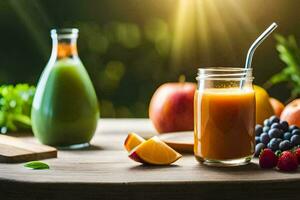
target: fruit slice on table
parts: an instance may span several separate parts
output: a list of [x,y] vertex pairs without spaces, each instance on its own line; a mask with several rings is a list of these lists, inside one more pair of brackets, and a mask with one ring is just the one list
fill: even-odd
[[183,156],[177,152],[170,147],[158,138],[158,137],[155,136],[150,139],[142,143],[135,148],[129,153],[129,157],[134,160],[145,164],[162,165],[168,165],[174,162]]
[[125,149],[129,152],[133,149],[140,144],[145,141],[145,139],[135,133],[131,132],[131,134],[130,132],[125,140],[124,145]]

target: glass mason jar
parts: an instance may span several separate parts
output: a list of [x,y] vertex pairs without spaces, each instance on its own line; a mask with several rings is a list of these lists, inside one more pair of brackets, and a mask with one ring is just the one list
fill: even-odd
[[52,52],[49,60],[40,78],[36,91],[33,103],[31,115],[32,121],[32,126],[34,134],[41,142],[45,144],[62,148],[80,148],[88,146],[90,141],[93,136],[96,129],[99,116],[98,102],[94,88],[90,79],[77,53],[77,45],[78,29],[51,29],[52,45]]
[[194,122],[195,126],[194,133],[194,152],[195,156],[198,161],[208,165],[225,166],[243,165],[249,163],[254,154],[255,144],[255,94],[252,85],[253,78],[251,69],[224,67],[218,67],[214,68],[199,68],[197,77],[198,85],[194,100]]

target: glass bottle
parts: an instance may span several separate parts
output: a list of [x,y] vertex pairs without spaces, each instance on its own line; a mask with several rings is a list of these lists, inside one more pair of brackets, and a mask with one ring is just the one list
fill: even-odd
[[49,60],[40,78],[34,99],[31,113],[33,133],[37,137],[39,141],[45,144],[62,148],[80,148],[88,146],[89,142],[92,138],[96,129],[99,116],[98,102],[94,88],[90,79],[77,53],[77,45],[78,29],[51,29],[52,45],[52,52]]
[[240,165],[249,163],[254,153],[255,143],[255,94],[252,85],[253,78],[251,69],[224,67],[217,68],[200,68],[197,79],[198,85],[194,100],[194,117],[195,121],[194,138],[194,153],[197,160],[206,164],[223,166]]

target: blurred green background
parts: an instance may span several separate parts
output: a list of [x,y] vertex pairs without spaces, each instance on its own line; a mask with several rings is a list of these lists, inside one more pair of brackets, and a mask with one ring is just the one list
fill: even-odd
[[[181,74],[186,75],[188,81],[194,81],[198,67],[217,66],[243,66],[248,48],[257,36],[261,32],[274,21],[279,24],[278,32],[284,35],[294,34],[297,40],[300,35],[300,14],[299,10],[300,2],[296,0],[283,1],[279,0],[164,0],[53,0],[49,1],[35,0],[8,0],[0,2],[0,84],[6,84],[25,83],[36,84],[41,73],[49,58],[51,49],[50,28],[75,27],[80,29],[78,45],[79,54],[92,80],[100,102],[102,117],[147,117],[149,101],[156,88],[164,82],[177,81]],[[256,51],[253,63],[254,69],[255,83],[261,85],[273,74],[281,70],[285,66],[279,59],[275,47],[275,41],[272,36]],[[269,89],[270,95],[284,101],[289,97],[289,92],[284,86],[280,85]]]

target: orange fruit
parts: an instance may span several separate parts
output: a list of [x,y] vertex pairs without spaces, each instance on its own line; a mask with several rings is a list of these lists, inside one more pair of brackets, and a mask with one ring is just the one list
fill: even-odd
[[256,104],[256,124],[263,124],[263,121],[273,115],[274,115],[274,111],[272,106],[269,100],[269,96],[266,90],[259,86],[255,85],[253,87],[255,92]]
[[272,106],[276,116],[279,117],[280,117],[281,113],[282,112],[284,108],[284,104],[277,99],[270,97],[269,100]]
[[162,141],[157,137],[155,136],[142,143],[135,148],[129,153],[129,157],[134,160],[145,164],[160,165],[168,165],[174,162],[183,156],[177,152]]
[[135,133],[131,132],[131,134],[130,132],[125,140],[124,145],[125,149],[129,152],[134,148],[146,140],[144,139]]

